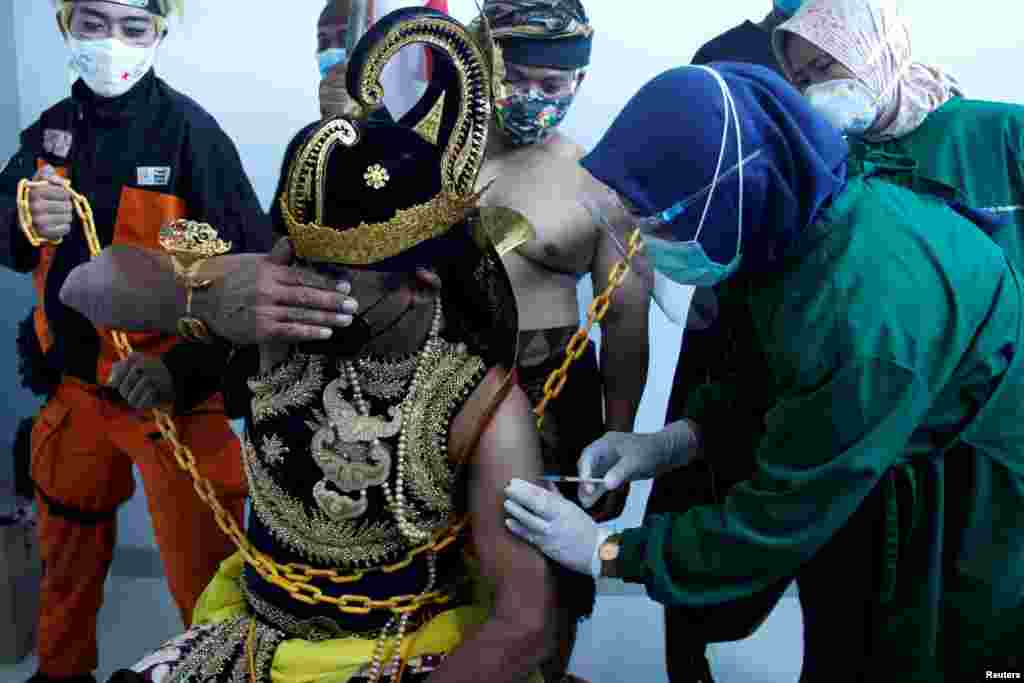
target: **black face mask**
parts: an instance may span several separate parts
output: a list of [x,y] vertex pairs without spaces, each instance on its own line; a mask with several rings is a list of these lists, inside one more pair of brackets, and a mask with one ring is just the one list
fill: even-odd
[[410,301],[409,305],[390,322],[379,330],[374,331],[364,317],[388,298],[391,294],[385,294],[375,303],[364,311],[353,316],[352,324],[344,328],[334,328],[333,335],[330,339],[305,342],[298,344],[298,351],[304,354],[338,356],[351,358],[356,356],[374,340],[388,332],[398,325],[414,308],[414,302]]

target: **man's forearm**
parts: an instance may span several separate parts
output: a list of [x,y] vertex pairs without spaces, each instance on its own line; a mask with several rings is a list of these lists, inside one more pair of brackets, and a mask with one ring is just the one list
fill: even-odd
[[184,290],[176,279],[168,258],[148,250],[114,245],[105,249],[100,256],[73,269],[61,289],[60,298],[64,304],[78,311],[95,325],[128,331],[154,331],[174,334],[177,330],[177,322],[184,310]]
[[646,385],[648,370],[649,356],[645,327],[643,339],[638,339],[635,333],[613,328],[602,331],[602,338],[600,364],[604,388],[606,429],[610,431],[625,432],[633,432],[637,411]]
[[505,620],[495,617],[485,623],[453,652],[429,678],[429,683],[478,683],[483,680],[489,683],[526,683],[530,674],[537,670],[554,646],[554,638],[550,629],[528,627],[517,621]]

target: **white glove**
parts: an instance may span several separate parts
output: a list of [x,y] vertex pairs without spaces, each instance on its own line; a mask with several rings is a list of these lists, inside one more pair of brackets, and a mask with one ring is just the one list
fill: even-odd
[[660,432],[648,434],[610,432],[586,448],[579,462],[579,477],[604,479],[602,484],[585,483],[580,486],[579,497],[583,507],[590,509],[606,492],[614,490],[629,482],[651,478],[685,465],[691,461],[697,452],[697,436],[690,422],[684,420],[670,425]]
[[571,570],[598,578],[601,570],[598,548],[612,532],[600,528],[586,512],[560,494],[534,485],[522,480],[511,480],[505,491],[507,497],[504,507],[510,518],[506,520],[507,527],[516,535],[536,547],[553,561]]

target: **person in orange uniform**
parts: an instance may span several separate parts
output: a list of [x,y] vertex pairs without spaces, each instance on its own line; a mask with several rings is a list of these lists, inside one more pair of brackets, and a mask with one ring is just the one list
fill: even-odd
[[[189,476],[179,470],[148,408],[159,405],[193,405],[184,383],[189,377],[223,367],[229,348],[189,342],[165,334],[132,334],[129,339],[137,353],[122,363],[108,333],[62,303],[57,295],[69,272],[90,258],[87,239],[62,178],[89,200],[100,244],[157,247],[160,228],[180,217],[210,223],[239,252],[268,252],[272,244],[269,223],[244,172],[235,146],[207,112],[154,75],[153,60],[166,33],[168,16],[181,8],[176,0],[62,0],[56,5],[58,23],[80,76],[70,94],[22,133],[20,149],[0,175],[0,264],[33,275],[40,298],[34,325],[48,365],[62,376],[60,384],[39,415],[32,433],[32,477],[36,487],[42,556],[45,564],[38,636],[39,669],[31,683],[88,683],[98,662],[96,620],[116,540],[116,509],[134,494],[133,464],[141,473],[169,587],[187,625],[197,598],[233,547],[195,492]],[[224,412],[223,398],[216,394],[189,412],[173,410],[180,434],[193,449],[202,472],[215,482],[233,514],[241,518],[246,493],[237,439]],[[19,220],[17,196],[20,180],[38,180],[26,199],[31,221]]]

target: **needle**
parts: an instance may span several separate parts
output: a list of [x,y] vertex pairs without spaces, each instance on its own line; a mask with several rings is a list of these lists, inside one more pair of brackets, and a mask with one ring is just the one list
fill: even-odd
[[566,476],[550,475],[547,475],[539,477],[540,480],[550,482],[573,483],[603,484],[605,479],[593,478],[586,478]]

